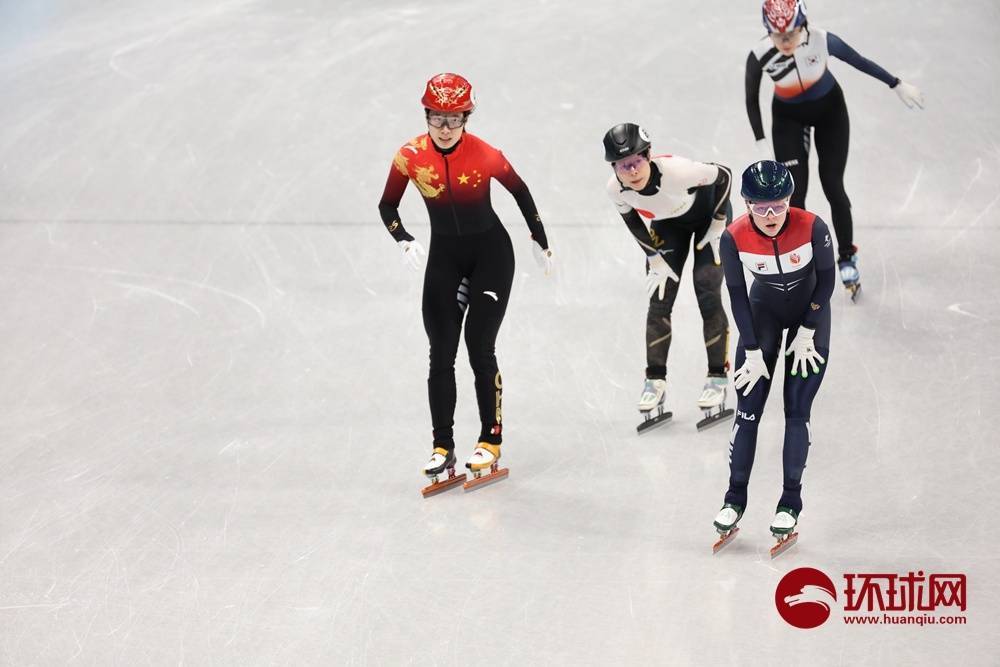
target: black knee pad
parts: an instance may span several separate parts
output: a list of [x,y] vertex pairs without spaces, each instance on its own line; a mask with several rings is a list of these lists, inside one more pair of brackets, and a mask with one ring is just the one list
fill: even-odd
[[696,292],[700,301],[704,297],[713,297],[721,300],[721,295],[720,291],[724,275],[723,266],[710,265],[696,266],[693,272],[693,276]]

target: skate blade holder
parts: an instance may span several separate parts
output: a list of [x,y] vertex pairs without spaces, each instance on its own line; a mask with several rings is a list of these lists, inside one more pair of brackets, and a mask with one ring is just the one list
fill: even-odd
[[793,532],[787,535],[774,535],[777,540],[777,544],[770,549],[771,560],[785,552],[797,543],[798,534],[797,532]]
[[422,496],[426,498],[436,495],[452,488],[454,488],[466,481],[466,474],[457,475],[454,467],[447,468],[448,476],[445,480],[439,480],[437,474],[431,477],[431,484],[421,490]]
[[739,532],[739,527],[734,527],[725,533],[720,533],[720,538],[713,546],[713,555],[716,554],[731,543],[735,538]]
[[669,422],[672,418],[672,412],[665,412],[661,406],[659,406],[655,417],[650,415],[652,411],[646,411],[642,412],[644,419],[643,423],[637,426],[637,433],[641,435],[658,426]]
[[696,427],[699,432],[723,422],[735,414],[734,409],[723,409],[713,415],[715,408],[703,409],[704,418],[697,423]]
[[509,476],[509,469],[505,468],[499,468],[498,461],[490,465],[489,474],[484,475],[482,470],[473,472],[473,478],[464,483],[463,487],[466,492],[501,481]]

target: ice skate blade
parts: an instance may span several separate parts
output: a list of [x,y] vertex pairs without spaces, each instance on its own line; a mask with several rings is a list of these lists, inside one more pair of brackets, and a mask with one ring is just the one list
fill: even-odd
[[861,283],[857,283],[852,285],[844,285],[847,290],[853,303],[856,303],[860,297],[861,289]]
[[500,468],[495,471],[478,477],[474,477],[464,483],[463,487],[466,492],[501,481],[509,476],[509,469],[505,468]]
[[664,412],[654,417],[650,417],[647,413],[643,413],[646,415],[643,423],[637,426],[636,430],[639,435],[642,435],[657,427],[668,423],[672,418],[672,412]]
[[773,547],[770,550],[771,559],[773,559],[785,552],[797,543],[798,534],[797,532],[793,532],[784,537],[774,536],[780,541]]
[[434,482],[421,490],[422,497],[427,498],[436,495],[452,488],[454,488],[466,481],[466,474],[464,473],[453,475],[442,481]]
[[713,555],[716,554],[731,543],[735,538],[739,532],[739,527],[734,527],[725,534],[720,534],[720,538],[713,546]]
[[726,409],[716,415],[709,417],[703,419],[697,423],[697,431],[701,432],[702,431],[723,422],[727,420],[735,414],[734,409]]

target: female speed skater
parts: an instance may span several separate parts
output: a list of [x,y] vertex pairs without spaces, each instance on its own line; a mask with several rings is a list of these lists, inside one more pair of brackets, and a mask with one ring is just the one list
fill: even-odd
[[[831,325],[830,300],[835,284],[834,254],[828,226],[815,214],[789,205],[796,186],[790,170],[776,161],[760,161],[747,168],[742,175],[741,195],[748,209],[722,235],[720,246],[732,311],[739,333],[735,362],[734,386],[738,393],[737,414],[730,437],[730,480],[723,506],[713,524],[722,537],[714,548],[716,552],[734,536],[747,504],[747,490],[756,447],[758,429],[786,329],[784,394],[785,430],[783,450],[783,489],[770,530],[780,542],[772,549],[772,557],[794,544],[794,529],[802,509],[801,480],[811,440],[810,409],[825,375],[829,357]],[[743,268],[753,275],[748,295]]]
[[[649,301],[646,329],[646,380],[637,406],[646,419],[638,428],[639,433],[670,419],[671,413],[662,413],[665,400],[667,360],[672,334],[672,309],[678,292],[680,276],[694,240],[693,283],[703,322],[703,332],[708,362],[708,375],[697,405],[705,412],[705,418],[697,425],[700,430],[731,415],[733,410],[725,410],[728,362],[728,321],[720,298],[723,272],[719,255],[719,239],[732,218],[732,207],[729,200],[731,173],[727,166],[698,162],[677,156],[650,156],[651,146],[649,137],[643,128],[633,123],[622,123],[611,128],[604,137],[605,158],[614,171],[607,184],[608,194],[645,255]],[[659,410],[656,418],[649,415],[653,409]]]
[[840,278],[854,300],[859,295],[860,277],[854,240],[851,204],[843,185],[849,146],[849,119],[843,91],[827,66],[831,55],[881,81],[894,90],[907,107],[923,107],[923,98],[920,91],[859,54],[835,34],[808,25],[804,0],[764,0],[762,9],[763,23],[769,34],[758,42],[748,56],[745,77],[747,112],[760,154],[769,156],[759,106],[759,88],[764,71],[773,79],[775,86],[772,108],[773,156],[791,170],[796,186],[790,206],[804,209],[808,183],[808,162],[811,142],[810,131],[814,133],[822,187],[831,207],[832,221],[836,234]]
[[[426,497],[465,480],[465,474],[456,477],[453,428],[456,400],[455,359],[465,318],[465,340],[474,377],[481,427],[477,445],[466,466],[477,477],[465,487],[505,477],[507,471],[497,469],[502,439],[502,382],[495,355],[495,342],[508,304],[514,272],[514,255],[510,237],[490,203],[490,179],[497,179],[513,196],[530,229],[536,259],[547,275],[552,271],[552,252],[530,191],[500,151],[464,129],[476,105],[472,87],[464,77],[451,73],[441,73],[428,80],[422,100],[428,131],[404,144],[395,155],[379,206],[381,220],[400,248],[407,263],[419,271],[426,253],[422,306],[423,321],[430,345],[428,388],[433,434],[433,454],[423,470],[433,483],[423,491]],[[408,182],[412,181],[427,205],[431,229],[429,252],[403,228],[397,209]],[[448,470],[448,479],[438,483],[438,475]],[[488,468],[492,474],[479,477]]]

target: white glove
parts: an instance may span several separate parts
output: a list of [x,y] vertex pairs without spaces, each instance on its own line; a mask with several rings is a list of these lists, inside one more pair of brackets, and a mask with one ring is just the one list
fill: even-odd
[[807,363],[812,367],[813,374],[819,374],[819,364],[825,363],[825,359],[817,352],[814,343],[815,330],[801,325],[794,339],[786,347],[786,355],[792,355],[791,368],[791,376],[797,376],[800,369],[803,380],[809,376],[809,370]]
[[755,141],[756,152],[760,160],[774,160],[773,150],[770,142],[766,138]]
[[648,296],[651,298],[655,292],[659,292],[658,297],[661,301],[664,297],[665,289],[667,280],[671,279],[679,283],[679,278],[673,270],[666,262],[660,254],[656,252],[653,256],[647,257],[648,266],[648,270],[646,278],[646,285]]
[[532,242],[532,251],[535,261],[539,268],[543,270],[545,276],[551,276],[553,269],[553,254],[551,249],[542,249],[540,245],[536,242]]
[[901,100],[907,107],[912,109],[915,105],[923,110],[924,106],[924,99],[920,90],[915,86],[901,80],[893,89]]
[[745,363],[734,373],[734,387],[738,390],[746,386],[746,388],[743,392],[744,397],[749,396],[754,387],[761,378],[771,379],[760,349],[745,351]]
[[426,252],[420,242],[415,240],[411,241],[398,241],[398,245],[403,253],[404,262],[415,271],[419,271],[423,265]]
[[714,217],[707,231],[696,244],[695,248],[700,251],[704,248],[706,244],[710,244],[716,266],[721,265],[720,250],[719,252],[721,235],[726,230],[726,216]]

